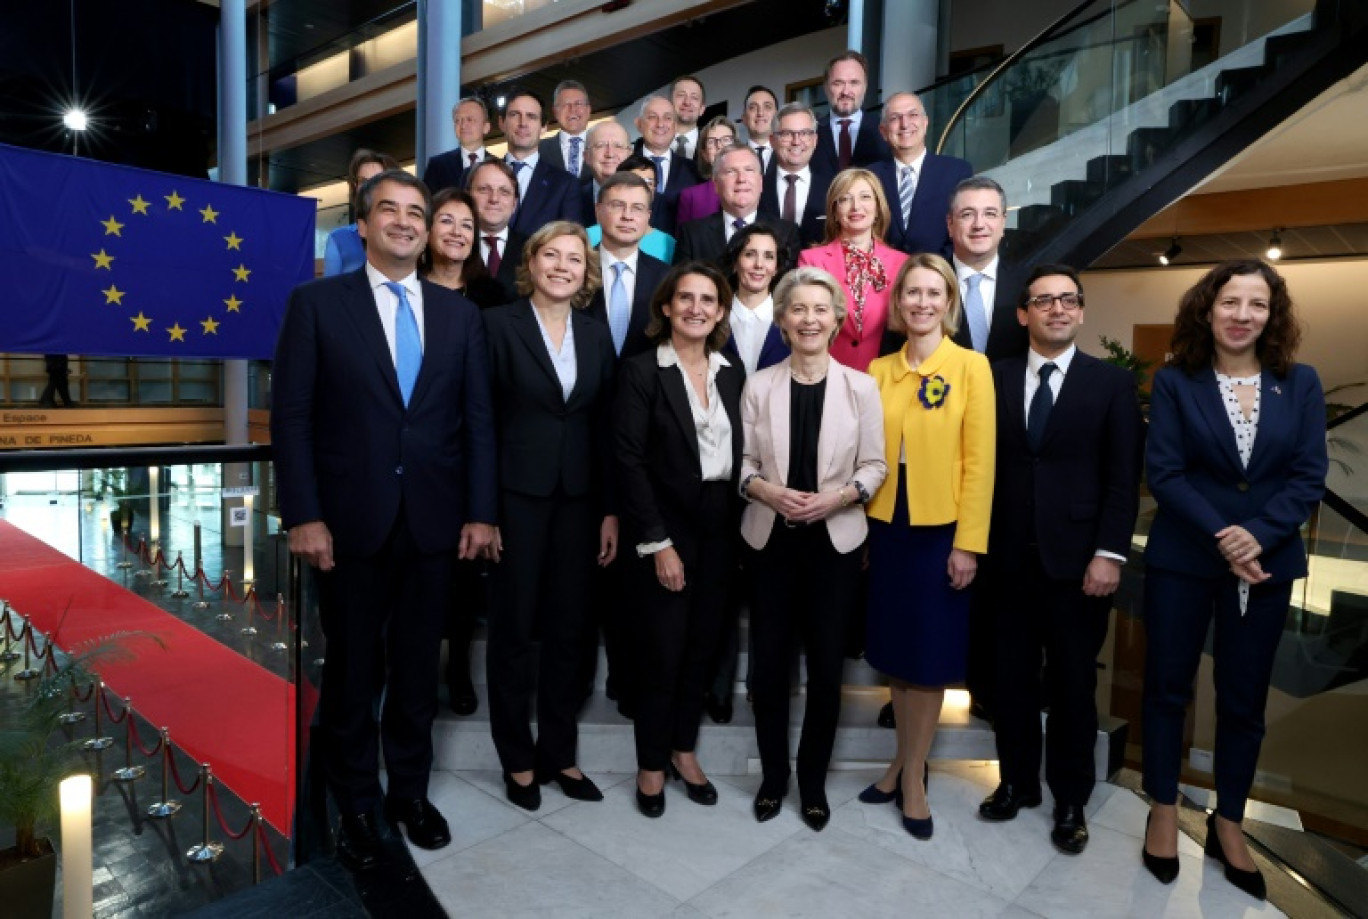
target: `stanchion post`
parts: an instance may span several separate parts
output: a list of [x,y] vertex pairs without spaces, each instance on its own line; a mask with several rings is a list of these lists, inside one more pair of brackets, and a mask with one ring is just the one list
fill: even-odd
[[66,704],[68,710],[58,717],[59,723],[63,725],[73,725],[82,721],[86,718],[85,712],[74,710],[77,694],[74,680],[68,690]]
[[101,712],[105,687],[102,680],[98,680],[92,697],[94,712],[94,736],[83,744],[84,749],[95,751],[101,751],[106,749],[114,743],[113,737],[103,735]]
[[123,701],[125,706],[124,719],[126,724],[125,751],[125,763],[123,767],[113,772],[111,777],[116,781],[123,783],[136,781],[144,777],[146,770],[142,765],[135,765],[132,761],[132,755],[134,743],[134,734],[133,711],[130,697],[124,697]]
[[229,610],[227,603],[228,586],[230,582],[231,571],[226,569],[222,571],[219,592],[220,612],[215,618],[221,622],[228,622],[233,620],[233,615]]
[[276,607],[276,640],[270,646],[273,651],[280,653],[287,651],[289,646],[284,640],[284,623],[287,607],[282,594],[278,593]]
[[181,809],[181,803],[169,797],[169,787],[172,751],[168,728],[164,726],[160,729],[162,754],[162,771],[160,795],[160,799],[149,806],[146,813],[149,818],[158,819],[163,819],[171,817]]
[[203,810],[202,808],[202,842],[186,851],[187,860],[194,863],[210,863],[216,861],[224,851],[224,845],[220,842],[210,840],[210,812],[212,788],[214,780],[209,763],[201,763]]
[[251,817],[252,815],[250,830],[252,838],[252,867],[253,885],[258,885],[261,881],[261,859],[262,833],[260,829],[261,820],[260,803],[250,803]]
[[189,592],[183,588],[184,569],[182,553],[178,551],[176,567],[177,571],[177,589],[171,593],[171,596],[177,598],[185,598],[189,596]]
[[254,587],[248,587],[244,595],[243,604],[247,611],[247,624],[239,631],[243,636],[252,637],[257,635],[258,631],[254,625],[254,620],[255,596]]
[[41,676],[41,671],[31,666],[30,646],[32,642],[32,623],[26,620],[24,628],[21,632],[20,643],[23,647],[22,653],[24,664],[23,668],[14,675],[14,679],[20,681],[31,681]]
[[119,569],[131,569],[133,565],[128,558],[129,518],[120,513],[119,520],[120,539],[122,554],[122,560],[115,567]]
[[14,650],[10,628],[12,620],[12,607],[7,599],[3,603],[3,614],[0,618],[0,629],[3,633],[4,649],[0,654],[0,662],[8,662],[19,659],[21,655],[19,651]]

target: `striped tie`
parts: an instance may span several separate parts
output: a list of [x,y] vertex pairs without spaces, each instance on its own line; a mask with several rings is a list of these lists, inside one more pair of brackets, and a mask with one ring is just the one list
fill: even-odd
[[900,168],[899,184],[898,186],[900,207],[902,214],[904,228],[909,227],[912,204],[916,188],[916,179],[915,172],[912,166],[905,165]]

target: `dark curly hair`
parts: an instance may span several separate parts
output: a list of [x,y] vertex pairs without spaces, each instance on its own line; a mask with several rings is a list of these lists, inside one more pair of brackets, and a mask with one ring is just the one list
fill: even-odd
[[705,343],[705,352],[720,351],[731,337],[729,318],[733,295],[731,288],[726,279],[711,263],[700,261],[690,261],[673,267],[657,289],[650,304],[650,318],[644,334],[654,344],[661,344],[671,338],[671,320],[664,314],[664,308],[670,304],[683,278],[692,275],[702,276],[711,282],[716,290],[720,312],[719,320]]
[[1211,365],[1216,350],[1211,325],[1211,312],[1222,288],[1236,276],[1261,275],[1271,291],[1268,320],[1255,345],[1256,353],[1262,366],[1281,378],[1290,370],[1301,339],[1301,330],[1286,283],[1274,268],[1260,259],[1239,259],[1222,262],[1212,269],[1184,294],[1178,307],[1170,349],[1169,364],[1191,375]]
[[754,236],[761,235],[768,237],[773,241],[776,249],[776,272],[770,283],[770,290],[773,291],[779,280],[795,266],[795,255],[791,247],[783,242],[775,229],[762,219],[739,230],[733,235],[721,260],[720,268],[734,291],[739,290],[739,280],[737,270],[737,262]]

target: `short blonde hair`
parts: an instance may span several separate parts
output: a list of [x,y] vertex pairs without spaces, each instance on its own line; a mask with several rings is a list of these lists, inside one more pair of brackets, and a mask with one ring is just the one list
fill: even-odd
[[829,344],[834,341],[848,315],[846,299],[843,288],[836,278],[822,268],[811,266],[800,266],[786,273],[779,282],[773,293],[773,322],[779,329],[785,345],[790,344],[788,336],[784,330],[781,321],[791,302],[793,291],[799,286],[812,286],[821,288],[830,295],[836,322]]
[[899,308],[900,297],[907,277],[913,269],[926,269],[937,273],[945,280],[948,305],[941,324],[945,336],[953,336],[959,327],[963,310],[963,306],[956,274],[950,264],[941,256],[929,253],[920,253],[910,256],[900,269],[892,289],[887,322],[889,330],[906,335],[906,331]]
[[876,213],[872,231],[874,238],[882,241],[891,222],[891,212],[880,181],[871,171],[861,168],[849,168],[838,173],[832,181],[827,193],[826,208],[826,217],[823,242],[829,243],[839,238],[841,229],[836,214],[836,202],[847,193],[856,181],[864,180],[871,186],[876,202]]
[[529,297],[534,289],[529,266],[538,252],[553,240],[562,237],[573,237],[579,240],[584,248],[586,269],[584,283],[571,299],[571,308],[576,309],[586,308],[602,286],[601,268],[597,252],[590,244],[587,233],[581,225],[568,221],[552,221],[539,229],[528,239],[524,247],[522,262],[517,268],[516,289],[520,296]]

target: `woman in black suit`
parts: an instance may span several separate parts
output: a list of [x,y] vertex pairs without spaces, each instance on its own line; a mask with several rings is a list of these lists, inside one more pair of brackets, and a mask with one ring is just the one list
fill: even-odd
[[[514,804],[533,811],[540,805],[540,785],[555,781],[567,796],[580,800],[601,801],[599,789],[575,766],[581,650],[592,634],[587,605],[595,562],[606,566],[616,555],[618,521],[609,508],[605,422],[616,357],[608,327],[583,311],[600,285],[599,265],[581,226],[556,220],[528,239],[517,284],[524,298],[484,313],[490,356],[500,472],[500,526],[491,549],[496,562],[495,607],[489,618],[488,657],[491,733],[503,767],[507,796]],[[535,688],[538,732],[535,743],[529,722]]]
[[640,673],[635,733],[638,760],[637,803],[644,816],[663,815],[665,768],[685,783],[689,799],[700,804],[716,804],[716,793],[694,755],[711,657],[718,643],[728,586],[735,564],[740,504],[737,486],[743,444],[739,402],[745,375],[739,362],[720,353],[729,336],[727,315],[733,292],[721,274],[703,262],[688,262],[674,268],[655,293],[646,335],[657,346],[621,363],[616,407],[616,452],[620,467],[625,539],[638,558],[639,601],[637,649]]

